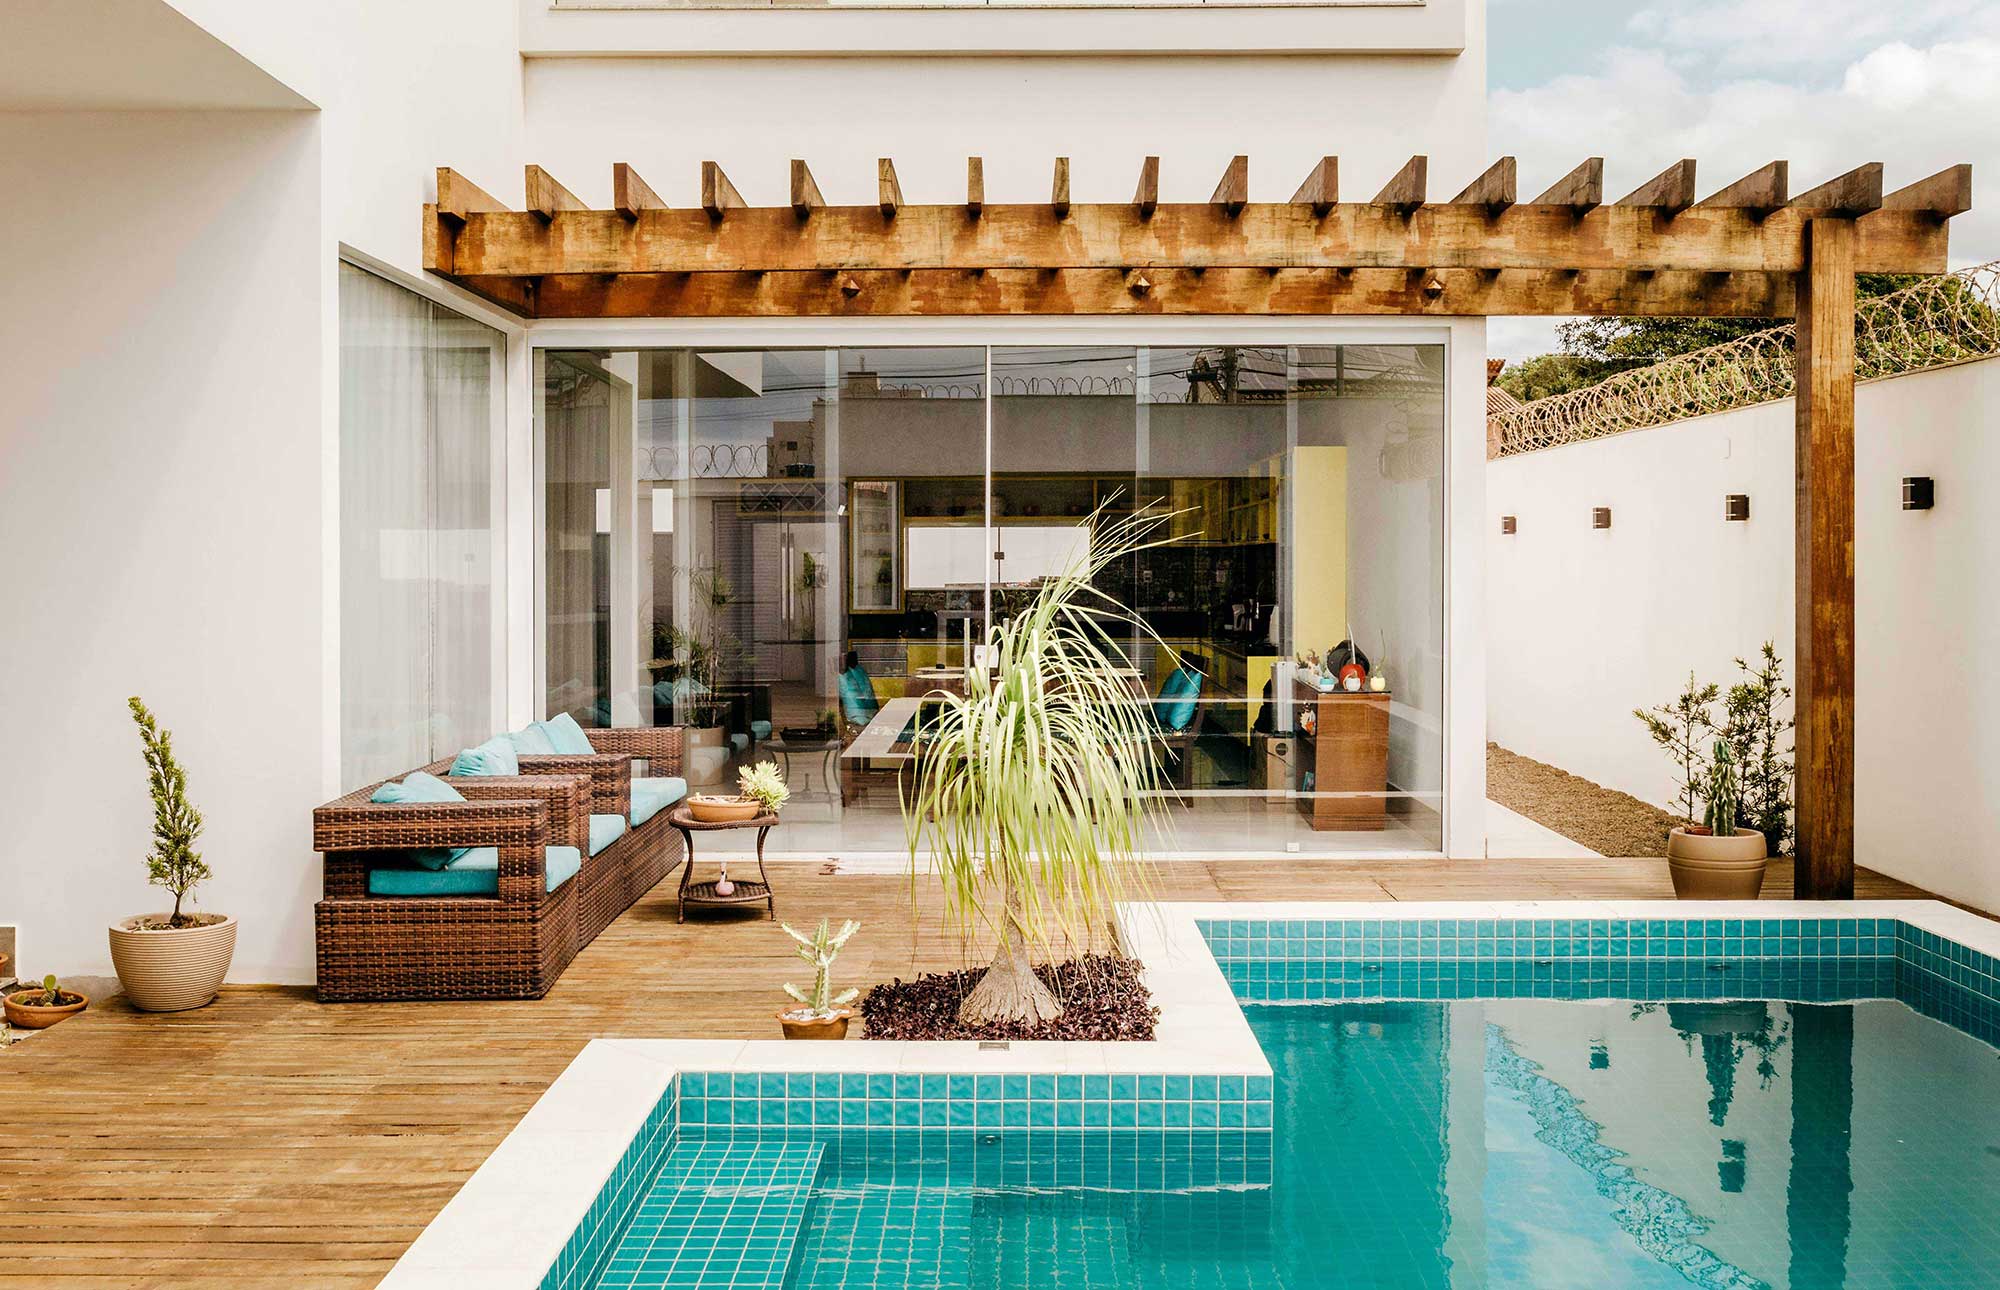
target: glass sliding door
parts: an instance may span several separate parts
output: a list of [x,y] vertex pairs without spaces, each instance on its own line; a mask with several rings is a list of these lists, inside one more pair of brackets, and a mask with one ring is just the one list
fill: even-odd
[[487,738],[498,729],[498,678],[505,658],[497,623],[499,473],[496,458],[504,336],[357,266],[343,263],[339,271],[340,336],[341,770],[343,784],[355,785],[410,769]]
[[905,846],[898,791],[920,695],[961,685],[976,643],[1029,600],[1039,582],[1087,549],[1089,515],[1156,509],[1172,542],[1104,572],[1102,586],[1136,608],[1148,628],[1118,641],[1161,723],[1161,790],[1171,827],[1157,845],[1186,854],[1439,850],[1441,839],[1443,350],[1439,347],[1233,345],[674,350],[544,355],[548,703],[600,721],[674,723],[690,729],[689,779],[725,785],[745,763],[771,758],[785,764],[797,795],[771,845],[793,854],[894,855]]

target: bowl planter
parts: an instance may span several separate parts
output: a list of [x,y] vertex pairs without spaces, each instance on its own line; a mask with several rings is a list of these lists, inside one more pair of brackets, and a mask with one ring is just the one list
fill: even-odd
[[722,823],[754,819],[764,811],[758,799],[697,794],[688,799],[689,811],[695,820],[706,823]]
[[25,1029],[40,1029],[49,1027],[85,1009],[89,1002],[88,997],[74,991],[60,989],[59,998],[70,1000],[50,1007],[42,1004],[38,1001],[47,996],[41,987],[9,992],[4,999],[4,1016],[9,1024]]
[[1681,899],[1754,900],[1759,896],[1767,865],[1766,839],[1761,832],[1739,827],[1731,837],[1691,832],[1685,827],[1674,827],[1667,836],[1667,859],[1676,896]]
[[831,1016],[823,1017],[800,1016],[798,1010],[780,1011],[777,1015],[786,1040],[841,1040],[845,1038],[849,1022],[854,1014],[853,1009],[841,1008],[834,1010]]
[[138,1009],[159,1012],[178,1011],[201,1007],[214,999],[228,972],[236,939],[237,919],[225,915],[212,922],[178,928],[148,925],[166,924],[170,915],[161,913],[135,916],[110,925],[108,932],[112,962],[129,1001]]

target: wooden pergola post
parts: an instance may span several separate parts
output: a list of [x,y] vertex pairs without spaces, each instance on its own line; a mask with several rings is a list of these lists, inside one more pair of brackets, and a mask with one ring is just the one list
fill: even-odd
[[1856,226],[1850,218],[1816,216],[1805,223],[1805,267],[1797,277],[1796,432],[1796,695],[1797,831],[1794,896],[1801,899],[1851,899],[1854,885],[1853,815],[1855,748],[1855,290]]

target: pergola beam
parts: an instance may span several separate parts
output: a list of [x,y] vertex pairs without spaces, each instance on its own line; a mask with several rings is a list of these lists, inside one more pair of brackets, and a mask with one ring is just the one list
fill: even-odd
[[545,222],[551,221],[558,212],[572,210],[588,210],[587,205],[572,193],[543,168],[535,164],[527,164],[525,168],[524,182],[527,209]]
[[1579,218],[1600,207],[1604,200],[1603,157],[1592,157],[1585,160],[1530,203],[1534,205],[1559,206],[1566,208]]
[[1070,190],[1070,159],[1066,157],[1057,157],[1054,162],[1050,208],[1057,221],[1067,219],[1071,209]]
[[1041,269],[1037,268],[665,273],[560,275],[541,279],[535,315],[542,318],[1133,315],[1567,316],[1589,314],[1656,316],[1788,317],[1796,294],[1792,274],[1736,274],[1719,283],[1702,272],[1522,271],[1284,268],[1146,268]]
[[806,162],[795,158],[790,161],[790,205],[796,217],[801,220],[809,218],[814,210],[825,206],[825,202],[817,184]]
[[468,216],[477,213],[504,212],[510,210],[507,206],[459,173],[448,167],[438,167],[436,173],[437,201],[434,208],[439,215],[460,223]]
[[1309,206],[1316,217],[1324,216],[1338,204],[1338,159],[1334,156],[1324,156],[1314,166],[1291,198],[1292,203]]
[[1789,204],[1791,208],[1810,213],[1854,217],[1881,209],[1884,202],[1883,165],[1876,162],[1866,164],[1793,198]]
[[[469,212],[452,237],[448,261],[426,267],[466,276],[856,269],[1134,268],[1147,267],[1443,268],[1781,273],[1803,269],[1803,211],[1787,208],[1758,221],[1746,210],[1696,208],[1665,224],[1648,207],[1604,206],[1579,217],[1560,205],[1516,205],[1492,217],[1480,206],[1429,205],[1404,216],[1391,204],[1341,203],[1316,216],[1306,203],[1248,203],[1233,217],[1206,203],[1161,203],[1147,219],[1132,205],[983,205],[976,221],[962,207],[903,206],[893,181],[885,188],[885,207],[826,207],[802,224],[790,207],[738,209],[718,171],[718,192],[704,192],[705,211],[643,210],[631,221],[616,212],[570,211],[553,224],[518,211]],[[1884,210],[1859,221],[1858,267],[1865,272],[1941,272],[1946,268],[1947,228],[1922,210]]]
[[1617,202],[1620,207],[1656,210],[1670,220],[1694,204],[1696,161],[1683,158]]
[[1453,199],[1451,204],[1484,207],[1490,215],[1497,216],[1517,202],[1517,162],[1515,157],[1507,156],[1499,159]]
[[1371,204],[1393,209],[1406,217],[1411,216],[1425,204],[1427,190],[1427,156],[1419,155],[1411,158],[1376,196]]
[[984,205],[983,159],[977,156],[969,156],[967,163],[967,193],[965,209],[968,216],[976,220],[981,216]]
[[1237,155],[1231,160],[1209,200],[1211,205],[1222,211],[1225,216],[1233,219],[1242,211],[1248,201],[1248,171],[1249,159],[1247,155]]
[[1920,211],[1940,221],[1946,220],[1971,210],[1972,184],[1972,167],[1968,164],[1959,164],[1888,194],[1883,199],[1881,208],[1885,210]]
[[1697,203],[1700,208],[1747,210],[1754,218],[1761,219],[1788,204],[1789,162],[1776,159]]
[[703,161],[701,168],[701,206],[710,224],[719,223],[729,210],[748,209],[740,195],[715,161]]
[[878,208],[883,219],[893,220],[905,203],[893,160],[889,158],[879,158],[878,163]]
[[1139,178],[1133,201],[1133,205],[1141,220],[1150,218],[1158,204],[1159,157],[1149,156],[1143,160]]
[[667,205],[628,163],[613,163],[613,208],[627,221],[636,220],[642,210],[667,209]]

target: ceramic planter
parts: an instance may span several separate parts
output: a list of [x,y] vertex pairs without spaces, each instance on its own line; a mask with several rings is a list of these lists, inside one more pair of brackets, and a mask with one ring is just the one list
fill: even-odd
[[232,915],[204,925],[162,930],[139,930],[136,925],[143,921],[166,921],[167,913],[134,916],[110,925],[108,932],[112,961],[128,999],[139,1010],[162,1012],[187,1010],[205,1005],[215,997],[227,975],[236,939],[237,921]]
[[689,812],[695,820],[706,823],[720,823],[744,821],[756,818],[764,809],[757,799],[696,794],[688,799]]
[[88,997],[73,991],[63,990],[62,995],[74,1001],[47,1007],[37,1002],[23,1002],[45,997],[43,990],[39,987],[9,993],[4,999],[4,1016],[9,1024],[24,1029],[40,1029],[49,1027],[85,1009],[89,1002]]
[[1679,826],[1670,831],[1667,844],[1667,859],[1676,896],[1685,900],[1755,900],[1760,892],[1767,866],[1766,841],[1763,833],[1741,827],[1730,837],[1691,833]]
[[853,1015],[853,1009],[835,1009],[831,1017],[815,1019],[800,1019],[790,1015],[790,1010],[777,1013],[786,1040],[841,1040],[845,1038],[849,1022]]

